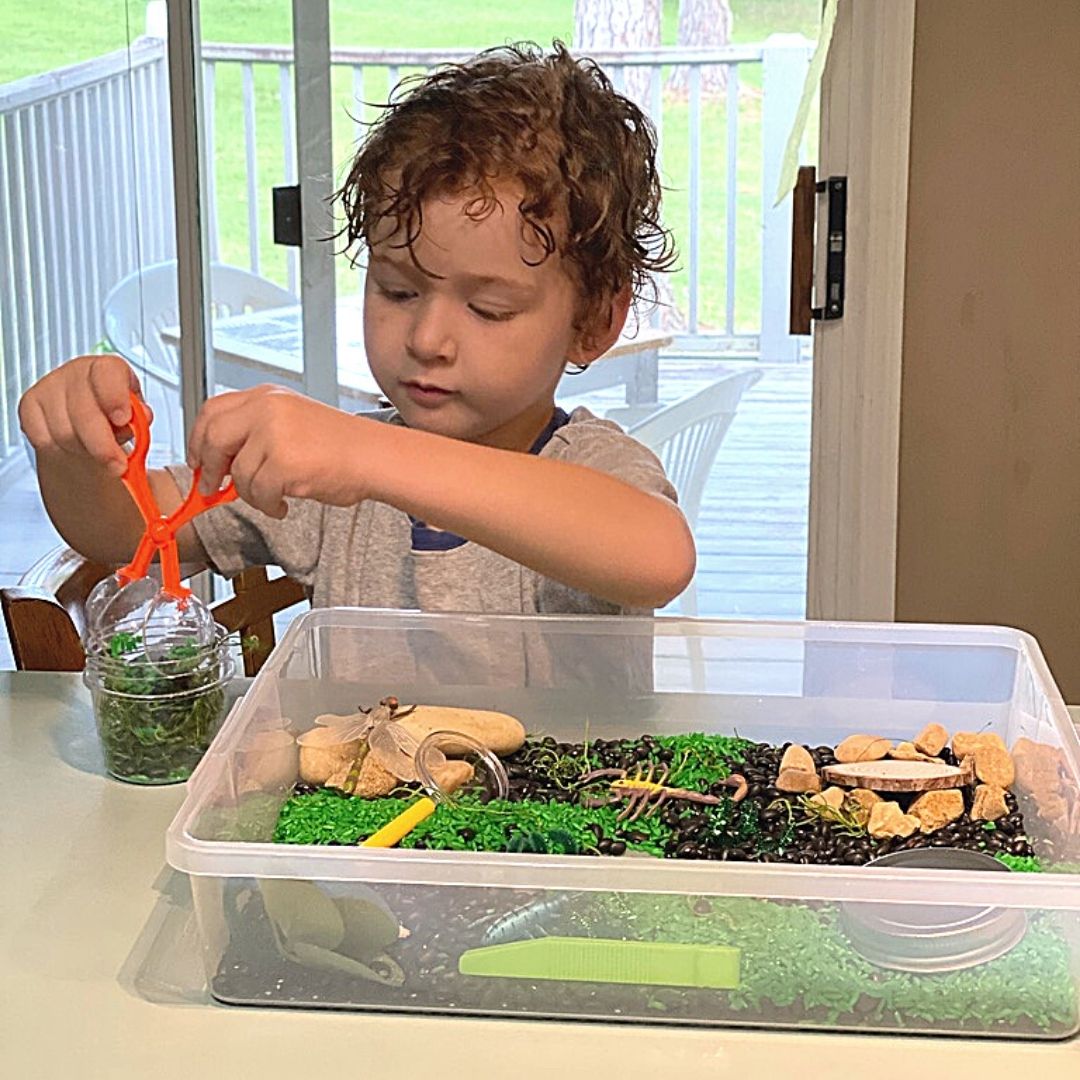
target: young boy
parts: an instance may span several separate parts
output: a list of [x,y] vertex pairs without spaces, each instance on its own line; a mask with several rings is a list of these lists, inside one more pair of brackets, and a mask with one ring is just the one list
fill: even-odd
[[[176,507],[196,465],[209,491],[231,474],[242,499],[206,513],[180,535],[181,560],[231,575],[250,565],[277,564],[309,589],[314,604],[497,612],[623,612],[661,607],[685,588],[694,572],[694,542],[657,458],[614,425],[578,408],[570,417],[554,406],[555,388],[567,365],[587,365],[618,339],[633,297],[674,260],[668,236],[660,225],[654,137],[648,120],[590,62],[575,62],[558,42],[550,55],[528,45],[494,50],[427,78],[396,98],[360,149],[341,192],[349,246],[368,253],[364,314],[367,360],[393,411],[359,418],[272,385],[220,395],[204,404],[189,440],[188,465],[153,471],[150,480],[164,513]],[[117,565],[129,559],[143,526],[119,478],[135,373],[117,356],[74,358],[24,394],[19,419],[36,452],[40,486],[50,516],[67,543],[95,561]]]

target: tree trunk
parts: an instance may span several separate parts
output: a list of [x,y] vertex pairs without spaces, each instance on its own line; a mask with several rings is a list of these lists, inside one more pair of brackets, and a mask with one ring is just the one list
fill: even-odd
[[[732,13],[728,0],[680,0],[677,41],[679,46],[723,46],[729,44],[732,24]],[[701,68],[701,88],[704,95],[721,93],[725,90],[727,69],[721,65]],[[689,78],[688,68],[680,67],[674,70],[667,83],[668,90],[682,94],[688,92]]]
[[[662,0],[574,0],[574,48],[587,53],[591,50],[660,47]],[[620,90],[647,112],[649,103],[650,71],[646,68],[627,68],[621,87],[617,83],[616,74],[608,64],[605,69]]]
[[[662,0],[574,0],[574,49],[586,53],[602,49],[627,49],[657,47],[661,45]],[[650,68],[626,68],[622,83],[618,81],[611,65],[605,65],[605,70],[620,91],[636,103],[647,115],[651,115]],[[686,318],[677,305],[671,288],[668,274],[660,274],[655,276],[658,324],[665,329],[682,330],[686,328]],[[627,327],[632,330],[635,316],[632,311]],[[640,318],[646,312],[638,312]]]

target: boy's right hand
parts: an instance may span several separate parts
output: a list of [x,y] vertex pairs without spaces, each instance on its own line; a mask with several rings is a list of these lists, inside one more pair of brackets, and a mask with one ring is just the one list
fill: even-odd
[[142,394],[138,376],[121,357],[113,354],[76,357],[49,373],[27,390],[20,401],[18,412],[21,427],[37,454],[59,451],[68,454],[89,456],[118,478],[125,470],[128,459],[120,445],[132,436],[129,426],[131,415],[130,391]]

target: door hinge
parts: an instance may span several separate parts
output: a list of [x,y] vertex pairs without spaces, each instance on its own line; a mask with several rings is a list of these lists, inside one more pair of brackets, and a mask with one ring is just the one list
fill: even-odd
[[300,185],[275,186],[272,190],[273,240],[277,245],[302,247],[302,226]]
[[[849,180],[844,176],[830,176],[827,180],[817,181],[814,167],[800,167],[793,199],[790,328],[791,334],[810,334],[812,320],[835,320],[843,317],[845,301],[847,190]],[[813,302],[814,280],[814,241],[816,197],[824,194],[828,201],[825,268],[825,289],[822,304],[815,306]]]

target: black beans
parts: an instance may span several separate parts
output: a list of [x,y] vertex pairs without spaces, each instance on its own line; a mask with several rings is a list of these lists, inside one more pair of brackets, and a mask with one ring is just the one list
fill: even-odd
[[[620,821],[610,836],[600,824],[589,824],[585,849],[613,858],[625,854],[629,846],[646,845],[655,837],[651,825],[661,824],[665,830],[654,841],[666,857],[716,861],[860,866],[887,852],[924,847],[958,847],[992,854],[1030,855],[1032,851],[1015,798],[1007,794],[1008,813],[992,826],[970,820],[971,792],[965,792],[965,815],[935,833],[879,841],[866,835],[850,835],[832,822],[807,815],[798,798],[781,792],[774,786],[784,747],[757,742],[746,748],[743,761],[734,767],[747,782],[747,795],[738,805],[731,802],[731,791],[715,776],[709,784],[684,785],[720,798],[716,806],[671,798],[659,808],[654,800],[640,808],[644,815],[639,822]],[[584,763],[585,746],[546,738],[528,741],[522,749],[504,759],[510,779],[509,800],[580,804],[585,797],[600,799],[611,792],[604,780],[590,785],[586,793],[574,780],[592,767],[627,770],[630,776],[654,769],[654,781],[664,765],[680,760],[651,735],[634,739],[595,740],[587,746],[594,765]],[[807,747],[818,766],[835,762],[834,748],[824,745]],[[617,815],[629,805],[626,799],[612,796],[610,805]],[[460,829],[460,842],[472,845],[476,830]],[[911,797],[894,796],[903,808],[909,806]]]

